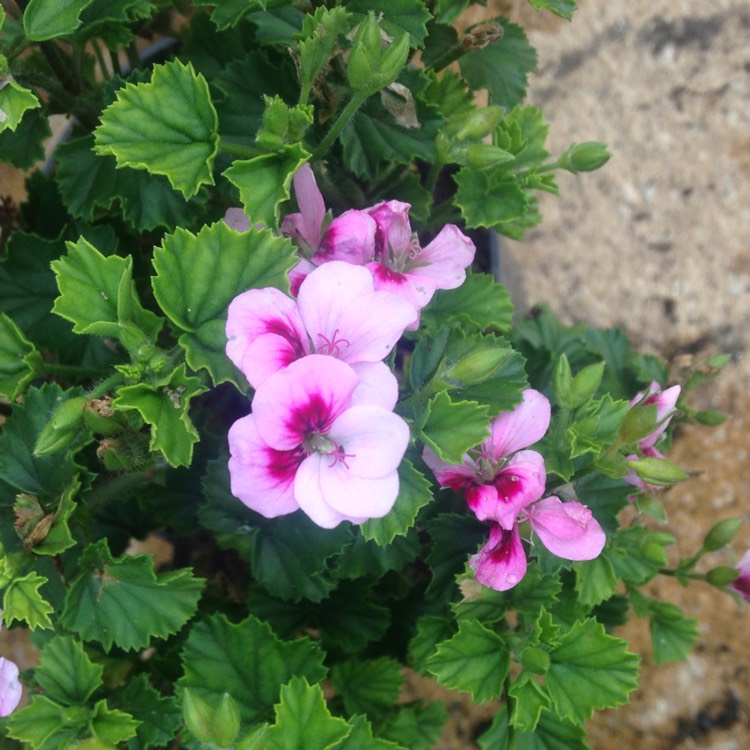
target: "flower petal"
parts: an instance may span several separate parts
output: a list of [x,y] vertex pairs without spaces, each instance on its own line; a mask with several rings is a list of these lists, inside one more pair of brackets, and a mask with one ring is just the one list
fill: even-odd
[[736,568],[740,573],[739,577],[730,584],[730,588],[750,601],[750,550],[747,550],[736,566]]
[[432,471],[441,487],[449,487],[457,492],[464,491],[470,486],[476,485],[482,482],[477,466],[467,454],[464,455],[464,464],[460,465],[448,463],[439,458],[431,448],[425,445],[422,456],[423,460]]
[[352,405],[361,404],[367,404],[379,406],[390,411],[394,409],[398,399],[398,382],[394,374],[384,362],[360,362],[351,364],[359,379],[359,384],[352,395]]
[[249,220],[243,209],[236,207],[229,207],[225,213],[224,220],[227,225],[232,229],[239,232],[244,232],[249,230],[250,226]]
[[491,422],[491,437],[488,446],[493,459],[497,460],[535,443],[543,437],[549,427],[550,419],[550,403],[544,395],[533,389],[525,389],[523,393],[523,401],[510,412],[504,413]]
[[339,260],[355,265],[363,265],[372,260],[375,252],[375,238],[376,226],[375,222],[366,212],[352,209],[345,212],[330,223],[323,234],[317,251],[313,257],[313,261],[318,265],[335,260]]
[[230,451],[229,468],[232,494],[243,502],[246,506],[268,518],[291,513],[299,508],[293,493],[294,479],[299,466],[305,456],[301,450],[283,451],[276,450],[267,445],[258,431],[254,415],[251,414],[235,422],[229,430],[228,437]]
[[316,432],[326,434],[334,420],[349,407],[352,395],[359,382],[356,374],[350,366],[332,357],[314,354],[298,360],[267,378],[256,391],[252,404],[258,430],[267,444],[278,450],[292,450],[300,446],[305,438]]
[[[435,282],[427,276],[419,276],[409,273],[404,273],[393,270],[383,263],[379,262],[366,264],[373,277],[375,289],[379,291],[385,291],[403,298],[409,302],[418,310],[426,306],[432,298],[436,290]],[[417,330],[411,327],[407,330]]]
[[417,276],[431,278],[437,289],[454,289],[461,285],[466,279],[466,269],[473,261],[476,250],[473,242],[454,225],[448,223],[432,241],[420,251],[409,265],[409,272]]
[[18,679],[19,670],[17,665],[12,661],[6,658],[0,657],[0,717],[5,717],[12,713],[18,706],[22,697],[23,689],[21,684]]
[[409,324],[416,319],[416,309],[404,300],[388,293],[373,291],[373,280],[367,269],[338,261],[334,261],[321,266],[308,276],[301,286],[298,297],[299,312],[317,353],[332,355],[346,362],[379,361],[388,355]]
[[488,542],[478,554],[470,558],[469,564],[475,572],[477,580],[484,585],[499,591],[505,591],[517,585],[526,573],[527,565],[526,557],[517,526],[509,530],[503,529],[497,525],[492,525]]
[[376,257],[385,260],[389,258],[400,259],[408,255],[412,247],[412,232],[409,217],[410,204],[398,201],[384,201],[369,209],[368,213],[375,221],[377,226],[376,239]]
[[531,526],[547,549],[559,557],[571,560],[591,560],[598,556],[602,550],[606,541],[605,534],[588,507],[577,501],[563,502],[554,495],[535,504],[526,511]]
[[245,375],[253,387],[258,387],[269,375],[309,352],[309,343],[295,302],[276,288],[252,289],[237,296],[229,305],[226,327],[227,342],[226,349],[227,356]]
[[317,186],[313,172],[309,164],[305,163],[296,172],[293,179],[295,195],[300,212],[288,215],[281,221],[281,232],[299,243],[304,251],[315,252],[320,242],[322,227],[325,215],[325,204],[321,193]]
[[362,519],[354,520],[337,511],[327,503],[322,491],[320,477],[321,470],[328,457],[319,454],[313,453],[302,462],[295,478],[294,489],[295,496],[300,507],[314,523],[323,528],[333,528],[345,520],[350,520],[355,523],[362,522]]
[[332,466],[324,460],[321,464],[319,478],[322,495],[329,506],[344,515],[348,519],[361,518],[366,519],[383,517],[391,510],[397,498],[399,490],[399,478],[396,469],[384,476],[374,478],[357,476],[343,468],[341,464]]

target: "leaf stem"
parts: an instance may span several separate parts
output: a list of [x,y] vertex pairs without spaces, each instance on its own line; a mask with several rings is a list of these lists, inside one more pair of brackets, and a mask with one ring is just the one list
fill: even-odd
[[343,129],[350,121],[368,97],[360,93],[356,93],[344,108],[319,145],[312,154],[311,161],[316,161],[321,159],[329,150]]
[[265,152],[254,147],[241,144],[235,143],[221,139],[219,145],[219,149],[226,153],[240,158],[247,159],[253,158],[264,154]]

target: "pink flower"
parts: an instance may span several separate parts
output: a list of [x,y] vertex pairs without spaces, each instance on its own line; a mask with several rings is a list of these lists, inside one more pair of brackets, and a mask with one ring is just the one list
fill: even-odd
[[653,448],[666,429],[675,413],[675,407],[682,388],[678,384],[663,391],[657,382],[653,380],[645,394],[639,392],[630,402],[631,407],[637,404],[656,404],[656,416],[657,428],[647,436],[639,441],[639,446],[641,450]]
[[738,578],[730,584],[730,587],[749,601],[750,601],[750,550],[747,550],[736,567],[740,574]]
[[363,394],[357,373],[347,364],[332,357],[313,354],[296,361],[267,378],[255,393],[251,414],[238,420],[229,430],[231,491],[248,507],[269,518],[290,513],[300,508],[319,526],[331,529],[344,520],[356,523],[386,515],[392,508],[399,491],[398,468],[409,441],[409,430],[404,420],[379,404],[368,403],[366,387]]
[[[556,496],[551,496],[530,506],[519,514],[518,523],[527,520],[546,548],[559,557],[572,560],[592,560],[600,554],[606,541],[605,533],[588,508],[577,501],[563,503]],[[525,574],[527,563],[517,522],[509,530],[496,523],[491,525],[489,541],[469,562],[481,584],[500,591],[508,590],[518,584]]]
[[419,309],[429,302],[437,289],[454,289],[461,285],[466,277],[466,268],[473,262],[475,247],[471,240],[454,225],[446,225],[426,247],[422,248],[412,232],[408,215],[410,205],[399,201],[387,201],[376,205],[368,211],[378,224],[375,240],[375,260],[367,265],[374,275],[376,288],[388,290],[403,296]]
[[229,207],[225,213],[224,220],[227,225],[232,229],[239,232],[247,232],[250,228],[249,220],[243,209],[236,207]]
[[[226,348],[227,355],[245,375],[255,389],[272,374],[300,358],[313,353],[331,356],[357,367],[359,363],[377,363],[389,354],[407,326],[415,320],[417,313],[413,306],[401,298],[389,293],[375,290],[371,275],[366,269],[338,261],[325,264],[306,277],[300,286],[297,301],[274,288],[252,289],[236,297],[229,306],[226,332],[228,340]],[[389,370],[382,378],[393,377]]]
[[333,220],[324,228],[326,213],[323,197],[318,188],[310,165],[306,163],[299,168],[293,179],[296,197],[300,212],[286,215],[281,224],[281,232],[289,237],[297,244],[303,256],[317,265],[334,260],[341,260],[357,265],[364,265],[373,257],[376,226],[372,218],[364,211],[350,210]]
[[453,465],[440,460],[430,448],[424,447],[423,458],[434,474],[440,485],[462,493],[479,520],[493,520],[506,530],[511,530],[520,511],[541,497],[544,491],[546,477],[543,458],[538,452],[524,449],[538,441],[546,433],[550,420],[550,405],[545,396],[531,388],[523,391],[523,401],[510,412],[501,414],[490,425],[491,434],[479,447],[466,454],[462,465]]
[[19,705],[22,695],[23,689],[21,684],[18,679],[19,669],[17,665],[12,661],[0,656],[0,717],[5,717],[11,714]]

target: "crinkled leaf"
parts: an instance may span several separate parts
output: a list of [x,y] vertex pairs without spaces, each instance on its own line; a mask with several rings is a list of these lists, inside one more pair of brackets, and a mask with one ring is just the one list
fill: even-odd
[[53,312],[74,323],[73,330],[77,333],[91,334],[121,339],[124,343],[146,337],[153,342],[162,326],[161,318],[141,305],[132,278],[132,257],[104,256],[82,236],[76,244],[68,243],[68,255],[52,263],[61,294],[55,301]]
[[73,40],[77,45],[95,37],[102,39],[109,49],[115,49],[119,45],[124,46],[132,42],[134,35],[129,26],[151,17],[156,9],[156,4],[150,0],[93,0],[83,11],[80,18],[80,24],[73,36]]
[[94,0],[30,0],[23,16],[24,29],[28,38],[33,41],[41,41],[54,38],[72,33],[79,25],[81,12]]
[[338,744],[334,746],[332,750],[406,750],[405,746],[393,743],[388,740],[374,737],[372,733],[372,727],[365,717],[360,715],[353,718],[348,722],[351,728],[350,734]]
[[[207,368],[216,384],[229,380],[238,384],[244,381],[225,356],[226,336],[224,330],[228,305],[239,294],[251,288],[275,287],[284,291],[288,290],[287,273],[297,260],[290,240],[274,236],[270,231],[254,229],[241,233],[231,230],[223,221],[203,228],[197,235],[181,228],[166,237],[154,253],[153,264],[157,274],[153,278],[154,296],[171,321],[187,333],[179,339],[186,351],[187,361],[193,369]],[[205,274],[206,268],[212,268],[212,274]]]
[[447,709],[441,701],[435,700],[424,706],[421,701],[411,705],[400,706],[394,717],[382,723],[379,729],[379,736],[383,737],[411,750],[431,750],[441,737],[443,733],[443,725],[449,720],[449,714]]
[[546,9],[559,16],[567,20],[571,19],[573,13],[577,8],[576,0],[529,0],[534,9],[538,11]]
[[115,709],[110,709],[105,700],[99,700],[91,712],[89,723],[93,735],[104,743],[114,746],[121,742],[125,742],[136,735],[138,721],[125,712]]
[[285,641],[278,639],[269,626],[252,616],[234,625],[222,615],[213,615],[193,626],[182,650],[184,673],[178,683],[180,687],[193,690],[213,707],[217,706],[224,693],[228,693],[236,700],[243,719],[250,724],[271,719],[274,704],[278,702],[281,687],[295,676],[317,682],[325,678],[324,655],[318,644],[307,638]]
[[5,423],[0,438],[0,480],[16,490],[36,496],[45,507],[53,502],[56,508],[62,494],[70,484],[78,469],[69,454],[51,454],[39,456],[34,455],[34,449],[39,435],[56,409],[68,398],[69,394],[55,384],[46,384],[39,388],[30,388],[26,391],[23,403],[14,405],[12,414]]
[[461,582],[462,592],[469,592],[463,599],[450,605],[458,619],[474,619],[486,624],[495,623],[504,617],[508,608],[505,592],[500,592],[482,585],[473,579],[468,579]]
[[379,577],[392,570],[401,571],[420,554],[421,547],[417,531],[412,526],[404,535],[398,536],[390,543],[380,545],[374,540],[368,540],[362,534],[358,534],[337,561],[335,574],[338,578],[350,580],[365,577]]
[[507,706],[503,705],[495,714],[488,729],[477,739],[478,746],[483,750],[509,750],[510,734],[509,718]]
[[187,375],[185,364],[183,363],[166,378],[154,385],[144,383],[120,388],[117,396],[113,401],[113,406],[119,410],[135,409],[151,427],[151,434],[149,446],[152,451],[161,451],[170,466],[189,466],[192,459],[193,445],[201,439],[189,416],[189,409],[191,399],[207,390],[199,378]]
[[513,588],[505,592],[505,598],[508,608],[520,613],[533,616],[539,616],[541,611],[545,607],[549,607],[551,603],[556,601],[562,589],[562,585],[559,575],[543,575],[538,565],[530,565],[524,578]]
[[349,715],[364,714],[375,718],[388,711],[399,696],[404,680],[402,665],[394,659],[385,656],[375,659],[366,660],[354,659],[338,663],[332,669],[331,680],[334,687],[343,700],[344,706]]
[[102,683],[103,667],[92,662],[79,641],[70,636],[57,636],[43,646],[40,657],[41,662],[34,672],[35,679],[52,698],[69,705],[81,705],[86,703],[91,695]]
[[0,312],[0,394],[12,402],[40,372],[43,364],[41,355],[34,346],[23,334],[10,317]]
[[605,549],[604,554],[610,560],[618,577],[628,583],[639,584],[645,583],[658,573],[660,569],[668,564],[667,555],[664,546],[666,541],[659,536],[650,533],[640,526],[635,526],[620,530],[610,537],[610,542]]
[[486,526],[471,516],[445,513],[428,522],[428,531],[433,541],[432,549],[428,556],[428,562],[432,570],[432,580],[427,591],[427,595],[438,600],[453,598],[457,592],[455,578],[457,574],[464,571],[470,555],[475,553],[480,542],[486,539],[487,533]]
[[0,85],[0,133],[7,131],[15,131],[21,122],[26,112],[41,106],[39,99],[31,90],[19,85],[12,77],[3,80],[4,85]]
[[[372,179],[383,162],[393,162],[401,164],[411,164],[416,158],[431,162],[436,158],[434,140],[442,120],[434,108],[422,103],[420,99],[415,99],[415,112],[419,127],[406,127],[398,122],[384,105],[379,96],[372,96],[341,131],[341,138],[346,166],[359,177]],[[396,91],[391,95],[401,99],[405,95]]]
[[88,711],[82,707],[64,707],[41,695],[34,695],[29,705],[13,713],[6,725],[8,736],[25,743],[27,747],[36,748],[40,750],[67,750],[73,747],[81,732],[85,730],[88,718]]
[[435,652],[438,644],[450,639],[455,632],[452,622],[446,616],[438,615],[424,615],[416,621],[416,632],[410,641],[408,651],[410,655],[409,665],[422,674],[428,674],[428,660]]
[[594,606],[610,598],[614,593],[619,583],[619,579],[609,559],[603,554],[593,560],[574,563],[573,568],[576,574],[575,588],[580,602],[585,606]]
[[45,157],[44,142],[51,134],[48,119],[45,113],[39,109],[27,110],[14,132],[8,128],[0,131],[0,161],[9,163],[21,169],[28,169]]
[[71,533],[68,523],[70,517],[75,510],[76,506],[74,499],[82,484],[75,478],[65,490],[58,506],[54,513],[54,520],[46,536],[32,547],[33,553],[43,555],[57,555],[75,545],[76,542]]
[[391,623],[391,610],[373,600],[371,588],[360,581],[342,583],[320,607],[317,616],[322,634],[322,639],[328,652],[341,650],[350,653],[360,652],[368,643],[381,639]]
[[513,701],[510,721],[512,726],[518,731],[534,732],[544,709],[548,709],[550,705],[550,699],[543,687],[529,673],[524,673],[511,686],[508,692]]
[[501,38],[481,49],[471,50],[460,58],[461,73],[473,90],[487,89],[490,96],[490,104],[497,105],[510,109],[525,98],[527,86],[527,76],[536,69],[536,52],[527,40],[524,30],[519,26],[499,18],[504,33]]
[[591,618],[577,623],[567,632],[560,636],[559,645],[550,650],[551,663],[545,682],[556,712],[559,716],[580,724],[590,717],[596,709],[616,706],[628,702],[629,694],[638,687],[639,657],[627,651],[627,643],[620,639],[607,635],[602,625]]
[[421,315],[424,323],[437,329],[453,321],[459,321],[470,325],[481,331],[492,329],[500,332],[509,330],[512,323],[514,308],[506,287],[494,281],[490,274],[474,274],[470,273],[462,285],[452,290],[439,290]]
[[94,154],[94,135],[90,134],[81,138],[59,145],[56,154],[59,163],[55,175],[62,198],[69,212],[75,217],[94,221],[100,212],[111,210],[117,205],[123,218],[137,230],[146,231],[161,227],[169,229],[193,223],[199,204],[197,198],[186,201],[180,193],[173,189],[166,177],[129,169],[118,169],[114,156]]
[[679,607],[667,602],[652,601],[649,606],[650,614],[650,628],[652,641],[654,661],[659,664],[675,661],[682,661],[687,657],[699,636],[698,622],[695,618],[687,617]]
[[129,84],[117,91],[117,100],[106,108],[101,116],[101,123],[95,132],[95,152],[115,156],[118,166],[146,170],[151,173],[165,175],[173,186],[187,198],[195,194],[203,184],[213,184],[212,164],[218,150],[217,115],[210,98],[208,85],[204,77],[194,71],[191,64],[185,65],[178,61],[155,66],[150,83]]
[[399,467],[399,493],[395,504],[391,511],[384,517],[379,519],[370,519],[360,526],[362,534],[365,539],[372,540],[381,546],[390,544],[396,537],[405,535],[412,527],[420,509],[432,500],[433,496],[430,482],[421,472],[416,469],[410,461],[404,458]]
[[175,697],[161,695],[149,684],[145,675],[139,675],[130,681],[124,689],[117,694],[117,707],[125,710],[139,722],[137,729],[137,738],[128,743],[128,750],[139,750],[146,747],[165,746],[174,738],[182,723],[183,719],[181,707]]
[[81,560],[82,572],[69,589],[61,619],[63,625],[87,641],[97,641],[107,653],[116,645],[125,650],[145,648],[153,638],[165,638],[179,631],[194,614],[202,592],[203,581],[194,577],[189,569],[177,570],[157,576],[152,556],[146,555],[112,557],[105,539],[86,548]]
[[31,629],[51,629],[53,625],[49,616],[54,610],[47,600],[40,594],[39,588],[49,580],[33,571],[24,576],[14,578],[4,592],[2,616],[5,623],[9,625],[16,620],[25,623]]
[[[585,740],[586,735],[584,729],[569,722],[557,716],[554,712],[544,710],[541,714],[538,724],[533,732],[514,732],[514,750],[590,750]],[[489,750],[489,746],[482,745],[482,750]],[[494,746],[491,750],[498,750]]]
[[421,436],[426,444],[443,460],[451,463],[460,464],[466,451],[482,442],[489,435],[489,410],[486,406],[473,401],[453,401],[449,395],[443,391],[434,396],[428,404],[426,420],[421,431]]
[[300,144],[293,144],[273,153],[261,155],[248,160],[237,160],[222,174],[240,190],[240,199],[252,224],[263,224],[268,227],[276,227],[279,219],[279,204],[289,198],[292,178],[301,165],[309,159],[310,155]]
[[200,7],[212,7],[214,8],[211,14],[211,20],[220,31],[234,26],[249,12],[261,10],[265,10],[269,0],[195,0],[194,5]]
[[266,735],[266,749],[271,750],[327,750],[339,744],[352,730],[344,719],[332,716],[326,704],[321,687],[317,683],[311,686],[303,676],[294,676],[290,682],[281,688],[279,704],[275,708],[275,723]]
[[510,652],[503,638],[476,620],[465,619],[460,622],[458,631],[451,639],[440,644],[436,652],[428,661],[428,668],[443,686],[471,693],[475,702],[482,702],[501,696],[510,666]]
[[523,220],[529,207],[529,199],[516,178],[508,172],[495,173],[476,170],[463,166],[453,178],[458,187],[454,201],[460,209],[467,226],[471,228],[483,227],[494,228],[501,232],[505,224]]
[[381,28],[391,37],[397,37],[405,31],[409,34],[411,47],[421,47],[427,34],[426,24],[432,16],[422,0],[387,0],[387,2],[369,2],[365,0],[349,0],[345,3],[346,9],[352,13],[364,15],[371,11],[382,14],[380,21]]

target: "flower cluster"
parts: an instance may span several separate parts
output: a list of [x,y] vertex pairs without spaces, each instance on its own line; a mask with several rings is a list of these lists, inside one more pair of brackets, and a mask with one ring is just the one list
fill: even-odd
[[[290,274],[293,298],[274,288],[252,289],[236,297],[228,307],[226,353],[255,390],[250,414],[237,421],[229,431],[231,490],[247,506],[269,518],[302,509],[316,524],[329,529],[346,520],[355,523],[387,515],[396,500],[399,486],[397,470],[409,442],[409,428],[393,411],[399,394],[396,378],[384,362],[405,330],[418,328],[420,310],[438,289],[453,289],[462,283],[475,250],[472,242],[450,224],[424,249],[410,230],[408,203],[383,202],[367,210],[351,210],[330,221],[310,166],[305,165],[295,174],[294,183],[299,212],[285,216],[280,230],[296,242],[301,258]],[[249,226],[235,210],[225,217],[231,227],[241,231]]]
[[445,463],[427,446],[422,456],[441,486],[450,488],[463,494],[468,504],[479,520],[490,522],[489,542],[469,560],[478,580],[483,584],[497,590],[506,590],[518,584],[526,573],[527,561],[521,538],[519,525],[526,520],[542,542],[553,554],[572,560],[589,560],[599,555],[605,543],[605,535],[589,508],[577,501],[562,502],[557,496],[543,498],[546,477],[543,458],[539,453],[528,448],[544,436],[550,423],[550,403],[542,394],[532,389],[523,391],[523,401],[513,411],[502,414],[491,423],[490,436],[475,449],[466,454],[462,466]]

